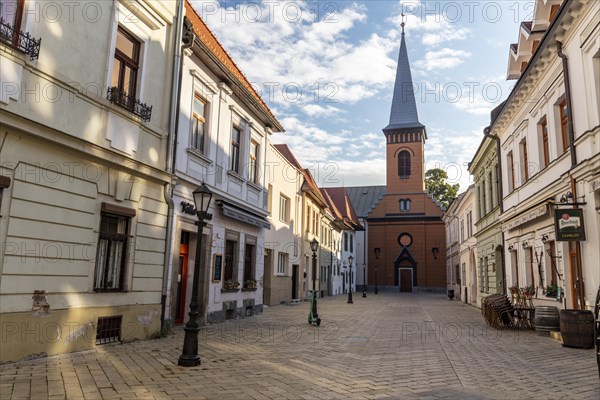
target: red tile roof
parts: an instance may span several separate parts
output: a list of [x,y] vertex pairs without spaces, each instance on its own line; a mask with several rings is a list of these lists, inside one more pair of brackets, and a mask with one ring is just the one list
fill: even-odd
[[273,146],[294,166],[300,170],[302,170],[302,167],[289,148],[286,144],[274,144]]
[[364,229],[360,223],[345,188],[337,187],[339,188],[327,188],[321,189],[326,192],[341,215],[341,217],[345,223],[355,230],[362,230]]

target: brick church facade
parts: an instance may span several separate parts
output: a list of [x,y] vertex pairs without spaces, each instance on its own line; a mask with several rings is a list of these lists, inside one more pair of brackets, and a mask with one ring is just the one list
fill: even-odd
[[[424,172],[424,147],[427,137],[426,127],[419,122],[405,38],[403,30],[389,123],[383,130],[386,140],[386,185],[384,190],[380,187],[347,188],[355,209],[362,211],[359,216],[366,222],[367,230],[365,251],[368,261],[368,274],[367,283],[370,289],[377,285],[379,289],[407,292],[446,287],[445,250],[445,227],[442,219],[443,209],[425,189]],[[371,198],[371,205],[364,204],[361,198]],[[380,192],[370,197],[369,192]],[[379,249],[377,257],[375,249]]]

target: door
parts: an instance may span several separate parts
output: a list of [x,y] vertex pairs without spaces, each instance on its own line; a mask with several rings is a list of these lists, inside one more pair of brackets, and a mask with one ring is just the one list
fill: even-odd
[[188,263],[189,243],[181,243],[180,246],[180,253],[178,270],[177,281],[176,308],[176,316],[175,323],[180,324],[184,322],[186,306],[185,302],[186,296],[186,291],[187,269]]
[[292,286],[291,299],[298,299],[297,291],[298,277],[299,269],[299,265],[293,265],[292,268]]
[[410,269],[400,269],[400,292],[406,292],[411,293],[413,288],[412,283],[412,270]]

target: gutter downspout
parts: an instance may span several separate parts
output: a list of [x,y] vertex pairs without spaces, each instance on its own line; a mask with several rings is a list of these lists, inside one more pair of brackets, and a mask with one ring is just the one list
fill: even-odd
[[[504,212],[503,200],[502,169],[501,144],[500,138],[496,135],[491,134],[491,125],[483,129],[484,136],[496,142],[496,149],[498,162],[497,171],[497,189],[499,200],[500,215]],[[506,264],[505,260],[506,258],[503,250],[502,255],[501,265],[502,269],[502,286],[503,294],[507,294],[506,279]],[[503,230],[501,230],[501,242],[503,246],[505,242],[505,235]]]
[[[575,146],[575,139],[572,101],[568,63],[568,58],[563,52],[562,42],[556,40],[557,48],[557,55],[562,59],[563,73],[563,78],[565,86],[565,98],[567,107],[568,119],[569,148],[571,157],[571,169],[577,165],[577,158]],[[585,294],[582,269],[582,261],[581,246],[578,240],[575,245],[577,262],[576,265],[577,276],[575,282],[579,309],[585,310]],[[576,180],[569,172],[571,191],[577,203]]]
[[[172,90],[171,92],[169,116],[169,135],[168,139],[167,156],[165,168],[168,173],[173,174],[175,169],[174,167],[175,159],[175,147],[177,135],[178,121],[177,115],[179,108],[182,65],[182,35],[185,12],[184,0],[180,0],[177,6],[174,44],[175,54],[173,62],[171,85]],[[166,314],[166,304],[168,289],[168,281],[172,266],[171,262],[174,211],[173,192],[173,182],[164,185],[163,197],[168,206],[166,233],[166,244],[164,260],[163,278],[163,282],[161,298],[161,332],[165,330]]]

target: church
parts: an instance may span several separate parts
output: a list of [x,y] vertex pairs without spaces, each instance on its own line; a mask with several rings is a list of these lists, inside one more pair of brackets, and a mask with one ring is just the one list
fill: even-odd
[[[347,191],[359,218],[368,229],[359,248],[368,266],[365,276],[369,289],[406,292],[446,288],[445,251],[445,228],[442,216],[444,211],[440,205],[425,189],[425,177],[424,146],[427,139],[426,127],[419,121],[404,31],[403,22],[401,41],[389,123],[383,130],[386,140],[386,186],[348,187]],[[364,284],[359,273],[359,285]]]

